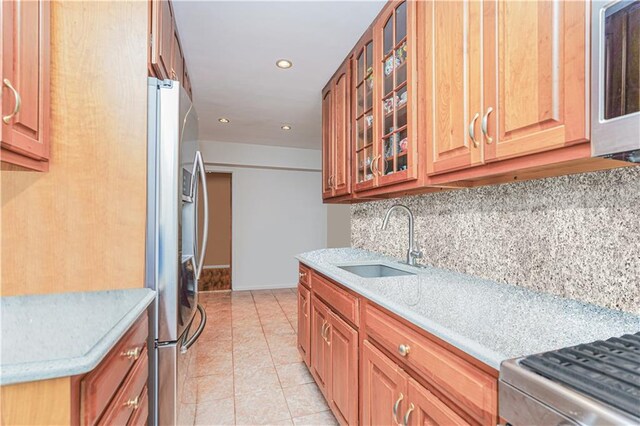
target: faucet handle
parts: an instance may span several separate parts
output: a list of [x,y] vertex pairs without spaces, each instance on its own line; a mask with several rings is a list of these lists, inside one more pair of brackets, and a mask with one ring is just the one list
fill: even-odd
[[418,249],[415,249],[411,251],[411,254],[413,258],[421,258],[423,257],[423,253],[422,251]]

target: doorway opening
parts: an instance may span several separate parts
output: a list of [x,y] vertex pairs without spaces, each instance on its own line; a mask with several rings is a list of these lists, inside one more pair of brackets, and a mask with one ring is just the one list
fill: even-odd
[[[206,176],[209,213],[207,248],[202,273],[198,282],[198,291],[206,291],[231,290],[232,240],[232,195],[231,191],[232,173],[207,172]],[[199,214],[199,218],[203,221],[203,214]]]

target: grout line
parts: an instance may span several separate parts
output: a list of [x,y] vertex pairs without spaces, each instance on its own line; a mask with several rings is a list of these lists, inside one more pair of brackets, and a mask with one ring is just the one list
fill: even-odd
[[[268,339],[267,339],[266,335],[262,321],[260,317],[260,313],[255,302],[253,292],[251,293],[254,303],[263,334],[265,340],[269,349],[269,353],[280,388],[281,393],[284,399],[287,406],[287,409],[289,413],[289,419],[293,424],[293,418],[289,404],[286,397],[284,393],[284,389],[282,383],[278,374],[277,367],[273,359],[273,355],[271,350],[271,346]],[[272,291],[271,294],[279,305]]]

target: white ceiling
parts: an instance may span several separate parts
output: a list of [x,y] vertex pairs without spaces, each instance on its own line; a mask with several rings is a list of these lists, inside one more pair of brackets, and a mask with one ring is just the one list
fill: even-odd
[[[383,6],[385,1],[173,1],[179,33],[193,88],[194,103],[200,119],[199,131],[201,140],[209,140],[317,149],[321,148],[321,91],[328,80]],[[292,69],[282,70],[275,66],[276,59],[287,58],[294,63]],[[279,127],[289,123],[293,129],[285,132]],[[218,123],[220,116],[232,120],[227,124]]]

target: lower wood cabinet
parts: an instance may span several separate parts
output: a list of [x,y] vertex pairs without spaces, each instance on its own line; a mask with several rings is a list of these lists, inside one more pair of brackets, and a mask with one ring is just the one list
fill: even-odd
[[304,268],[306,284],[298,286],[298,346],[303,357],[336,418],[341,425],[461,425],[470,424],[493,425],[497,424],[498,372],[470,356],[376,305],[367,299],[344,288],[316,272]]
[[95,369],[84,375],[72,378],[72,402],[71,423],[85,425],[119,425],[146,424],[148,416],[148,392],[147,388],[148,374],[148,353],[147,349],[148,325],[148,318],[145,312]]
[[298,349],[307,367],[310,367],[310,329],[311,325],[310,302],[310,291],[301,284],[298,285],[298,328],[297,343]]

